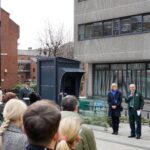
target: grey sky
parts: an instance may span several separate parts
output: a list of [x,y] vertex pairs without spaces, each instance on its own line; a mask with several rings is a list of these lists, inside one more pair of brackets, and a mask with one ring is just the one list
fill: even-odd
[[26,48],[31,47],[35,48],[39,47],[38,38],[39,34],[44,30],[48,22],[54,26],[59,26],[59,24],[63,24],[66,32],[71,32],[71,37],[73,34],[73,14],[74,12],[73,7],[74,0],[1,0],[1,4],[4,9],[10,13],[10,17],[20,26],[20,38],[18,42],[19,44],[18,48],[21,49],[28,49]]

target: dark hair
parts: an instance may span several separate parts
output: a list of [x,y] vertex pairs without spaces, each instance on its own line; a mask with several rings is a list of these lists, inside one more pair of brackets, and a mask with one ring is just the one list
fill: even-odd
[[68,95],[62,99],[62,101],[61,105],[63,110],[66,111],[74,111],[76,106],[77,106],[78,102],[76,97],[71,95]]
[[47,100],[40,100],[42,101],[38,101],[29,106],[27,110],[24,114],[23,118],[24,128],[28,138],[29,142],[29,143],[37,145],[46,146],[49,144],[56,133],[58,129],[60,120],[61,118],[60,110],[54,104]]
[[25,80],[27,81],[24,81],[24,84],[30,85],[30,81],[29,80]]
[[31,104],[41,99],[40,95],[39,94],[35,92],[31,92],[29,95],[30,103]]
[[3,100],[1,100],[5,103],[9,101],[11,99],[16,98],[16,94],[12,92],[6,92],[4,96],[3,95]]

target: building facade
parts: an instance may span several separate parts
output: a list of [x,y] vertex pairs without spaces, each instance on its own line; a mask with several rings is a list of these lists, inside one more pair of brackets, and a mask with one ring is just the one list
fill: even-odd
[[87,75],[88,75],[87,86],[87,96],[91,97],[95,96],[96,97],[106,96],[110,88],[111,82],[117,82],[119,86],[120,90],[122,90],[125,95],[127,91],[129,83],[133,82],[137,85],[137,89],[141,91],[143,95],[146,99],[150,99],[150,41],[149,43],[150,35],[150,0],[84,0],[75,0],[75,26],[74,24],[75,57],[79,60],[84,62],[88,64]]
[[[48,50],[45,49],[45,50],[38,48],[40,49],[34,49],[30,48],[27,50],[18,50],[18,81],[19,83],[23,83],[27,80],[32,80],[30,81],[36,82],[37,78],[37,58],[42,57],[48,57]],[[73,44],[74,43],[71,42],[63,44],[57,52],[57,57],[61,57],[68,58],[72,59],[73,57],[73,53],[74,49]],[[51,57],[50,55],[49,57]]]
[[37,76],[37,59],[39,56],[40,52],[39,50],[35,50],[29,49],[27,50],[18,50],[18,81],[19,83],[23,83],[27,80],[31,80],[30,81],[36,82]]
[[0,83],[3,90],[12,88],[17,82],[18,80],[18,76],[17,59],[17,47],[18,43],[17,43],[19,36],[19,26],[11,19],[10,18],[10,14],[3,9],[0,9],[0,20],[1,24],[0,29]]

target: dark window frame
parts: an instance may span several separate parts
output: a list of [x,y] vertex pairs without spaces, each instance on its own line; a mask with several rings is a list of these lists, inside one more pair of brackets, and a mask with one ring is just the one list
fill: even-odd
[[[120,35],[132,34],[130,33],[132,33],[131,30],[132,27],[131,22],[131,16],[127,17],[124,17],[120,18]],[[121,30],[121,25],[122,27],[121,21],[124,20],[128,20],[126,19],[130,19],[130,28],[129,32],[125,33],[122,33]]]
[[[144,26],[144,22],[143,17],[147,15],[150,15],[150,12],[146,13],[140,14],[137,14],[129,16],[122,17],[116,18],[105,20],[93,22],[83,24],[79,24],[78,27],[78,41],[90,40],[91,39],[97,39],[111,37],[116,37],[120,36],[133,35],[137,34],[150,33],[150,30],[144,31],[143,26]],[[101,21],[102,25],[102,35],[100,36],[91,37],[93,36],[89,37],[91,38],[86,38],[85,35],[85,28],[84,31],[84,38],[81,40],[80,40],[79,35],[79,27],[82,25],[86,26],[87,25],[91,25],[96,23],[100,23]],[[142,28],[140,32],[133,32],[132,29],[132,17],[136,17],[137,16],[142,16],[141,28]],[[130,18],[131,20],[131,29],[129,33],[121,33],[121,19],[125,19],[126,18]],[[106,35],[105,37],[104,32],[104,22],[110,21],[111,20],[112,22],[112,35]],[[113,27],[114,23],[115,20],[119,20],[119,34],[114,34],[114,30],[115,31]]]
[[[107,20],[102,22],[103,26],[103,37],[109,37],[113,36],[113,19],[109,19],[111,20]],[[104,32],[104,27],[105,29],[104,25],[105,26],[104,24],[108,22],[111,22],[111,27],[112,25],[111,30],[111,35],[105,35]]]
[[[150,69],[148,66],[148,64],[150,64],[150,62],[147,62],[149,61],[142,63],[144,62],[140,61],[138,62],[125,62],[111,63],[113,64],[107,63],[100,63],[102,64],[97,63],[93,64],[93,86],[95,89],[95,84],[98,84],[98,78],[99,78],[97,74],[97,79],[96,79],[97,81],[95,82],[95,72],[99,71],[102,72],[100,71],[105,71],[106,74],[106,71],[110,71],[109,72],[109,87],[112,82],[110,80],[111,79],[110,76],[110,72],[113,71],[113,72],[117,71],[121,71],[125,73],[126,73],[126,78],[127,82],[126,91],[128,91],[128,87],[130,83],[129,81],[131,81],[128,79],[131,79],[132,82],[134,78],[135,80],[135,85],[138,81],[138,77],[140,77],[140,85],[143,85],[144,82],[144,86],[139,87],[140,89],[140,91],[143,95],[143,97],[149,100],[150,100],[150,94],[147,94],[148,83],[148,79],[147,74]],[[143,68],[138,69],[138,68],[134,70],[134,69],[132,70],[127,67],[132,64],[144,64],[145,66],[145,68],[141,69]],[[109,91],[106,91],[106,87],[104,87],[105,93],[105,95],[102,94],[102,90],[101,88],[101,92],[100,96],[98,93],[98,89],[95,90],[97,91],[93,91],[93,96],[96,97],[103,97],[107,96],[107,92]],[[111,70],[111,65],[118,65],[116,64],[121,64],[126,65],[126,69],[121,69],[123,70],[118,69],[114,70]],[[109,67],[109,69],[105,69],[100,67],[96,68],[98,67],[95,67],[99,65],[108,65]],[[140,76],[137,75],[138,71],[140,72]],[[137,74],[135,75],[137,76],[133,77],[134,75],[133,73]],[[116,73],[117,77],[118,77],[118,72]],[[145,72],[143,77],[142,73]],[[144,79],[144,81],[141,80]],[[129,74],[130,71],[130,76]],[[143,90],[144,87],[144,92]],[[114,74],[113,75],[114,77]]]
[[[143,32],[143,15],[133,15],[135,16],[131,16],[131,33],[139,33]],[[133,19],[132,21],[133,17],[141,17],[141,24],[140,22],[141,26],[141,31],[133,32]]]
[[150,13],[145,13],[147,14],[143,14],[142,17],[142,30],[144,33],[149,32],[150,32],[150,28],[149,30],[144,30],[144,16],[150,15]]
[[78,0],[78,2],[82,2],[87,0]]

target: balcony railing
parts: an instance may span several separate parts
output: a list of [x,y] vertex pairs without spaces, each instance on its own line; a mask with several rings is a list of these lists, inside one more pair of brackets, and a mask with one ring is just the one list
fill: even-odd
[[18,60],[18,64],[30,64],[32,62],[29,60]]

